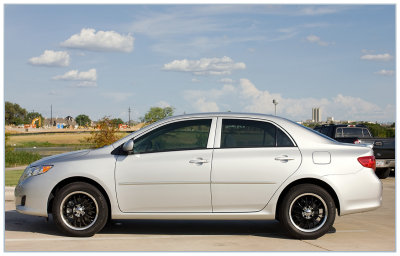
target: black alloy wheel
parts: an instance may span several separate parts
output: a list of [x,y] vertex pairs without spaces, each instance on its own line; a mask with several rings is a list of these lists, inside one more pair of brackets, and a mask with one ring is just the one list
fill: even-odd
[[76,236],[85,237],[92,236],[103,228],[107,222],[108,218],[108,205],[104,196],[97,188],[90,184],[82,182],[74,182],[63,187],[56,193],[52,208],[53,218],[58,228],[63,232],[71,236]]
[[279,219],[285,230],[290,236],[299,239],[316,239],[327,233],[333,224],[336,216],[336,207],[331,195],[326,190],[319,186],[312,184],[301,184],[291,188],[285,195],[278,211]]

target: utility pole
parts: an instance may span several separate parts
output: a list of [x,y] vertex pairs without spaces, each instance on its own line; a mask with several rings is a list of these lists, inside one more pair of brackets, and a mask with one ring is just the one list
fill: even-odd
[[53,124],[52,119],[52,104],[51,107],[51,115],[50,126],[51,128]]
[[278,101],[274,99],[273,98],[273,103],[275,106],[275,117],[276,115],[276,107],[278,103]]
[[130,127],[131,120],[130,117],[131,110],[129,106],[128,111],[129,115],[129,119],[128,126]]

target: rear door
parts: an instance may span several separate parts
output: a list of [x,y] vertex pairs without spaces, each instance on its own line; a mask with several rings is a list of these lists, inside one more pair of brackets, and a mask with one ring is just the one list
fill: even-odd
[[301,155],[295,143],[285,131],[273,123],[259,120],[245,119],[218,118],[217,129],[211,176],[212,200],[213,212],[252,212],[262,210],[274,193],[284,180],[297,170],[301,162]]

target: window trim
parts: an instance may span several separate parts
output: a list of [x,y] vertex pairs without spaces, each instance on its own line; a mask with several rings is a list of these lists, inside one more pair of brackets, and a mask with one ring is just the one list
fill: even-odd
[[[289,148],[298,147],[297,143],[295,141],[289,133],[277,123],[270,120],[257,118],[253,118],[249,117],[250,118],[234,117],[218,117],[217,123],[216,132],[214,143],[214,149],[234,149],[255,148]],[[291,141],[294,145],[291,147],[276,146],[274,147],[261,147],[263,146],[255,147],[239,147],[225,148],[221,148],[222,125],[222,124],[222,119],[241,120],[255,121],[268,123],[273,125],[280,129]]]

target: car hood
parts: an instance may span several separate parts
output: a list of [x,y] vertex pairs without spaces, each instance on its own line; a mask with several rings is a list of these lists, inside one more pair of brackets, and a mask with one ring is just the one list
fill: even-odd
[[46,164],[50,164],[58,162],[60,162],[73,159],[79,157],[83,156],[87,154],[93,150],[80,150],[78,151],[68,152],[66,153],[45,157],[37,161],[30,164],[30,166],[36,166]]

